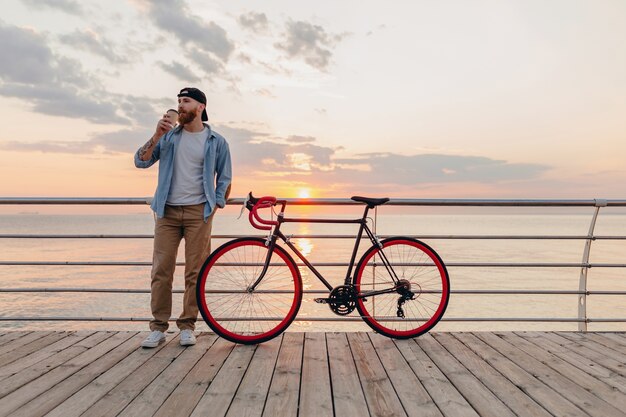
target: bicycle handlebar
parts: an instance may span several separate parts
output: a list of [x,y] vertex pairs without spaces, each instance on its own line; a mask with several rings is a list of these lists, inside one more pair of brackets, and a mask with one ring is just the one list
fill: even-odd
[[[258,198],[253,197],[251,192],[249,192],[246,206],[250,211],[249,216],[249,220],[252,226],[260,230],[271,230],[272,226],[276,226],[280,223],[275,220],[266,220],[260,217],[257,212],[259,208],[271,208],[277,204],[276,198],[272,196],[266,196]],[[286,202],[282,201],[283,207]]]

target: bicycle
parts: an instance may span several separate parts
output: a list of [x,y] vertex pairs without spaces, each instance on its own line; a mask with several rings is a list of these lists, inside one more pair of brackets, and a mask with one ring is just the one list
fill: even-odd
[[[207,259],[200,270],[196,291],[198,306],[204,320],[216,334],[235,343],[250,344],[262,343],[281,334],[294,320],[302,303],[303,291],[300,271],[293,258],[276,240],[281,239],[328,289],[328,297],[315,299],[317,303],[327,304],[334,313],[344,317],[356,309],[364,321],[375,331],[388,337],[403,339],[419,336],[434,327],[442,317],[448,304],[450,289],[448,272],[439,255],[428,245],[414,238],[398,236],[380,240],[368,226],[368,211],[390,200],[352,196],[352,200],[366,205],[362,219],[334,219],[288,218],[284,215],[287,202],[273,197],[254,198],[250,192],[244,204],[249,211],[249,221],[256,229],[269,231],[267,238],[250,237],[238,238],[221,245]],[[360,225],[343,285],[333,287],[280,230],[282,224],[298,222],[319,223],[352,223]],[[372,245],[362,256],[352,274],[359,245],[365,231]],[[262,219],[257,210],[264,208],[274,209],[279,204],[281,208],[275,220]]]

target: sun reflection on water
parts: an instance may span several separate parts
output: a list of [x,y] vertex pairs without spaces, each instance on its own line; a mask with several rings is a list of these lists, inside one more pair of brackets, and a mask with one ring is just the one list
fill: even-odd
[[[315,246],[310,238],[298,238],[294,240],[294,244],[299,251],[307,258],[311,255]],[[305,266],[298,266],[299,270],[302,277],[303,285],[303,289],[306,290],[311,289],[312,285],[310,278],[309,269]],[[297,235],[305,235],[310,234],[310,229],[308,225],[304,223],[300,223],[298,228]]]
[[311,254],[314,247],[313,243],[312,243],[311,239],[307,238],[301,238],[296,241],[295,245],[302,253],[305,257],[307,257]]

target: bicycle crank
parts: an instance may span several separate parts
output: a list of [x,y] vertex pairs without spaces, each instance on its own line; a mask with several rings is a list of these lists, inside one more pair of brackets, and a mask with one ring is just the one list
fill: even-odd
[[349,285],[342,285],[334,288],[330,293],[328,298],[315,298],[314,301],[321,304],[328,304],[330,309],[336,314],[342,316],[350,314],[356,307],[357,294],[355,288]]

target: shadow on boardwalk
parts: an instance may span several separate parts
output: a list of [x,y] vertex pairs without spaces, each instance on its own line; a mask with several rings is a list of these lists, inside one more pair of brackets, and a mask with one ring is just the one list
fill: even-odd
[[209,333],[199,334],[197,346],[182,348],[174,335],[168,335],[168,342],[155,349],[137,348],[147,333],[127,332],[0,332],[0,416],[212,416],[427,416],[623,416],[626,409],[626,333],[522,332],[432,333],[413,340],[395,341],[370,333],[289,333],[259,346],[234,345]]

